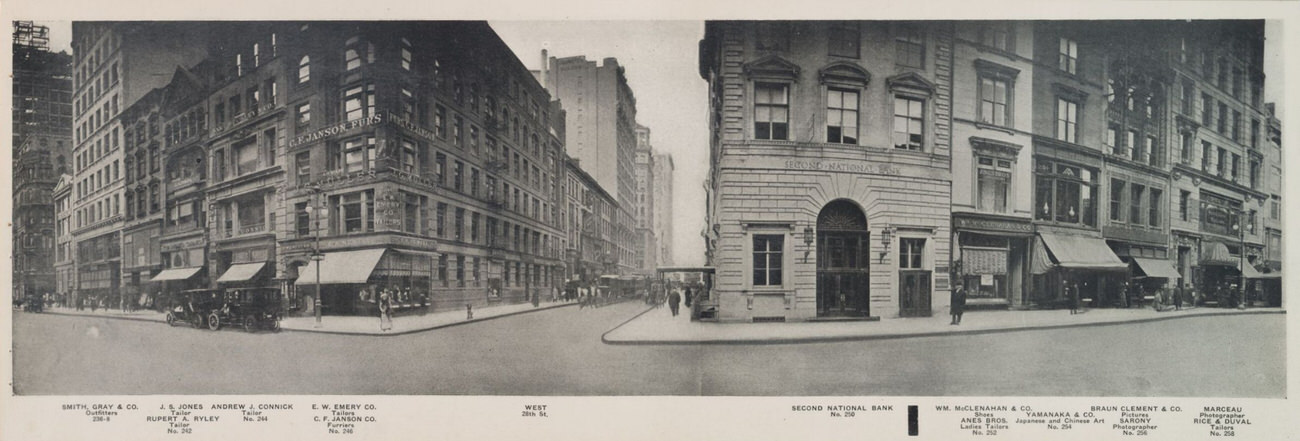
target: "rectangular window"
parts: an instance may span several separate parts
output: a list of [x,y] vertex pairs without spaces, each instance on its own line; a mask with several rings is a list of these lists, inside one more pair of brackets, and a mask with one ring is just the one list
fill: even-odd
[[978,209],[982,211],[989,211],[1001,213],[1006,212],[1006,207],[1008,188],[1011,176],[1011,161],[999,160],[986,157],[977,157],[977,163]]
[[788,140],[789,112],[788,85],[772,83],[755,83],[755,106],[754,110],[755,130],[755,139]]
[[857,144],[858,104],[858,93],[853,91],[830,89],[827,96],[827,142],[831,143],[852,144]]
[[343,109],[345,121],[352,121],[368,117],[374,115],[375,111],[375,86],[372,84],[366,84],[347,89],[344,94],[343,105]]
[[921,269],[923,264],[923,254],[925,239],[921,238],[900,238],[899,261],[899,269]]
[[907,97],[894,97],[893,144],[895,148],[918,151],[923,150],[924,142],[924,101]]
[[1110,220],[1118,222],[1124,222],[1123,202],[1125,182],[1116,179],[1112,179],[1110,193]]
[[463,241],[465,236],[464,233],[464,226],[465,208],[456,208],[454,212],[454,217],[453,221],[454,229],[454,239],[458,241]]
[[1202,150],[1201,165],[1202,171],[1209,172],[1213,153],[1212,145],[1207,141],[1202,141]]
[[446,203],[439,202],[436,207],[435,220],[435,228],[436,236],[440,238],[445,237],[446,228],[445,227],[446,223],[445,220],[448,207]]
[[1112,125],[1107,128],[1105,144],[1113,148],[1112,154],[1119,155],[1122,153],[1122,147],[1117,142],[1118,130],[1117,126]]
[[440,254],[438,260],[438,277],[443,287],[449,287],[448,270],[448,255],[444,254]]
[[453,188],[457,191],[463,191],[463,177],[464,163],[458,160],[453,162],[452,176]]
[[1150,188],[1149,195],[1150,199],[1148,209],[1148,226],[1157,227],[1160,225],[1160,203],[1162,195],[1162,190],[1154,188]]
[[311,170],[310,151],[303,151],[295,155],[295,162],[297,181],[296,181],[300,186],[310,182]]
[[1136,131],[1130,130],[1125,133],[1125,141],[1124,148],[1129,149],[1132,154],[1131,159],[1137,160],[1138,151],[1140,147],[1137,143],[1138,135]]
[[440,138],[445,138],[447,133],[446,120],[446,108],[440,105],[435,105],[435,114],[434,127],[436,135]]
[[774,234],[772,235],[753,235],[753,286],[782,286],[782,263],[784,235]]
[[1227,151],[1223,148],[1217,148],[1217,174],[1221,177],[1225,175],[1227,166]]
[[479,235],[480,213],[475,212],[471,213],[470,232],[470,243],[478,243],[479,239]]
[[896,63],[903,66],[922,68],[924,67],[925,54],[925,47],[922,33],[917,25],[911,24],[898,24],[898,33],[895,40],[896,44]]
[[1225,103],[1220,102],[1218,105],[1217,115],[1217,132],[1221,134],[1226,134],[1228,118],[1229,114]]
[[295,204],[295,230],[298,237],[305,237],[312,234],[311,221],[311,216],[306,208],[308,204],[307,202],[304,202]]
[[1260,165],[1259,161],[1251,160],[1249,167],[1249,186],[1253,189],[1258,189],[1259,185],[1259,175]]
[[1210,128],[1213,120],[1213,101],[1209,94],[1203,92],[1201,96],[1202,106],[1201,110],[1202,112],[1202,116],[1201,121],[1203,127]]
[[1068,142],[1073,143],[1077,142],[1078,104],[1062,98],[1058,98],[1057,115],[1057,139]]
[[1193,159],[1192,156],[1192,137],[1190,133],[1180,132],[1178,136],[1180,148],[1180,158],[1182,163],[1188,165],[1192,164]]
[[310,103],[304,103],[296,106],[297,124],[302,125],[308,124],[311,120]]
[[1009,106],[1011,89],[1007,79],[980,75],[978,89],[980,107],[979,112],[979,118],[981,122],[1000,126],[1008,126],[1010,118],[1010,110]]
[[435,180],[441,187],[446,185],[445,177],[447,157],[442,153],[436,153],[435,158],[434,170]]
[[343,146],[344,163],[345,171],[349,173],[369,169],[374,169],[376,158],[376,144],[374,136],[369,136],[362,138],[356,138],[344,141]]
[[1159,161],[1160,155],[1157,154],[1157,139],[1153,136],[1147,136],[1145,139],[1145,145],[1143,154],[1139,155],[1138,161],[1157,166],[1164,161]]
[[984,45],[1005,51],[1013,51],[1013,35],[1010,23],[999,22],[997,23],[991,23],[981,29],[981,41]]
[[1189,219],[1188,215],[1190,199],[1190,192],[1185,190],[1180,190],[1179,205],[1179,219],[1182,221],[1188,221]]
[[243,175],[254,171],[259,168],[258,148],[253,137],[248,140],[233,147],[235,153],[236,171],[236,175]]
[[1137,225],[1142,223],[1143,206],[1142,206],[1145,195],[1145,186],[1137,184],[1132,184],[1130,187],[1130,197],[1129,202],[1130,206],[1129,219],[1130,223]]
[[1235,153],[1231,154],[1231,162],[1230,177],[1234,182],[1239,178],[1240,174],[1240,155]]
[[1058,68],[1071,74],[1076,74],[1076,69],[1078,54],[1078,47],[1077,42],[1071,39],[1063,37],[1059,39],[1059,47]]
[[828,54],[834,56],[858,58],[860,53],[861,39],[858,24],[854,22],[838,22],[831,25],[828,31]]

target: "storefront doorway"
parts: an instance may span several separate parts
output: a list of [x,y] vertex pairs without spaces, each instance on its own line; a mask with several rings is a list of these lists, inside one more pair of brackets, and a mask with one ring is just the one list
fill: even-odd
[[817,311],[819,317],[869,317],[869,235],[865,216],[859,208],[847,201],[833,201],[823,208],[818,218],[817,239]]

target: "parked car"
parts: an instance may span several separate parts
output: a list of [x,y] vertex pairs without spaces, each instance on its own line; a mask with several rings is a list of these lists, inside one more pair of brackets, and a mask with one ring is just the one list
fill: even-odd
[[167,297],[166,301],[172,306],[166,314],[166,322],[173,327],[182,321],[197,329],[206,326],[213,330],[218,329],[208,322],[209,315],[214,311],[220,308],[223,302],[220,291],[207,289],[197,289],[163,294]]
[[275,288],[232,288],[225,291],[223,304],[208,314],[207,323],[210,329],[216,330],[223,326],[238,326],[249,332],[259,329],[266,329],[277,332],[280,328],[280,321],[282,309],[279,290]]

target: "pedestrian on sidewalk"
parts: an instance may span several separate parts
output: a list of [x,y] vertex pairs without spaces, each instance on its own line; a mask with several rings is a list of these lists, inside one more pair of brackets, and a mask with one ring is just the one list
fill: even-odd
[[963,283],[955,283],[950,296],[950,311],[952,318],[951,325],[959,325],[961,321],[966,301],[966,289]]
[[1181,308],[1183,301],[1183,287],[1181,284],[1176,286],[1173,294],[1174,298],[1174,302],[1175,310],[1177,311],[1181,310]]
[[1069,281],[1063,280],[1064,290],[1070,306],[1070,314],[1073,315],[1077,314],[1080,306],[1080,300],[1077,285],[1071,285]]
[[672,316],[677,316],[679,312],[679,304],[681,301],[681,295],[678,289],[674,288],[668,299],[669,304],[671,311]]
[[392,300],[388,291],[384,290],[380,296],[378,304],[379,314],[380,312],[380,328],[381,332],[386,332],[392,329],[392,319],[391,315],[392,307]]

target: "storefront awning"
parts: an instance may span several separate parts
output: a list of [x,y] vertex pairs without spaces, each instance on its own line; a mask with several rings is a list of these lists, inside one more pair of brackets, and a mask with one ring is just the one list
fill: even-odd
[[177,268],[167,269],[162,271],[151,279],[150,282],[175,281],[182,280],[186,280],[196,275],[204,267],[185,267],[183,268]]
[[318,265],[319,267],[319,284],[362,284],[366,283],[385,252],[384,248],[353,251],[328,253],[323,255],[323,259],[319,262],[313,261],[302,267],[294,285],[313,285],[317,283]]
[[1133,260],[1146,275],[1147,277],[1158,278],[1177,279],[1182,278],[1181,274],[1177,271],[1169,261],[1157,259],[1132,257]]
[[1280,279],[1282,273],[1278,272],[1268,273],[1269,274],[1261,273],[1248,263],[1245,265],[1239,267],[1243,276],[1247,279]]
[[1204,265],[1237,266],[1240,259],[1230,253],[1226,245],[1220,242],[1210,241],[1202,242],[1200,259],[1200,263]]
[[221,277],[217,279],[217,282],[239,282],[251,280],[265,267],[266,262],[258,262],[254,263],[233,264]]
[[1119,270],[1127,269],[1128,265],[1121,261],[1102,239],[1061,235],[1046,233],[1040,233],[1044,243],[1054,256],[1061,267],[1072,269]]

